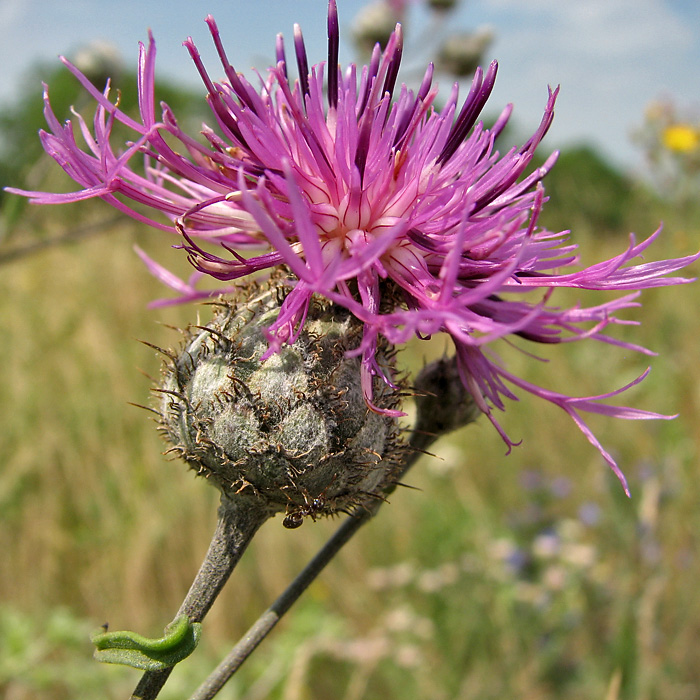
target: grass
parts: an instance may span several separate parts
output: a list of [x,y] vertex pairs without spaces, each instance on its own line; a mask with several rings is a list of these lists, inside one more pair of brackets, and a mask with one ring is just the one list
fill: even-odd
[[[690,700],[698,695],[700,679],[694,648],[700,631],[699,484],[697,477],[700,413],[697,353],[699,287],[695,286],[645,292],[641,328],[622,327],[619,333],[659,352],[649,379],[626,398],[636,406],[681,415],[674,422],[628,423],[593,417],[590,424],[627,473],[634,497],[628,500],[597,454],[562,413],[524,397],[503,418],[509,435],[524,442],[507,457],[499,437],[484,420],[445,439],[410,474],[411,489],[402,489],[326,571],[227,688],[222,699],[312,700],[374,698],[572,700]],[[193,321],[193,307],[147,310],[147,302],[164,294],[130,249],[135,242],[186,274],[182,253],[168,250],[161,236],[126,222],[76,245],[50,248],[3,267],[0,282],[3,423],[0,435],[0,551],[0,692],[11,699],[127,698],[139,676],[136,671],[97,664],[90,659],[89,631],[105,622],[156,637],[177,608],[201,560],[214,526],[217,494],[178,463],[168,461],[147,413],[127,403],[148,403],[149,376],[158,373],[159,358],[136,338],[164,346],[177,342],[177,334],[165,326]],[[337,523],[323,521],[287,532],[278,517],[264,526],[206,622],[202,647],[176,670],[162,696],[166,700],[187,697],[219,659],[318,548]],[[546,365],[503,348],[513,371],[550,387],[587,395],[626,383],[647,366],[644,357],[586,343],[549,349]],[[662,216],[669,221],[655,256],[685,255],[696,247],[697,224],[678,211],[647,201],[632,207],[624,228],[646,233]],[[626,237],[583,230],[578,238],[589,264],[620,251]],[[31,209],[23,220],[27,230],[63,231],[77,219],[71,209]],[[414,346],[405,359],[412,367],[444,346]],[[111,213],[87,207],[86,217],[97,222]]]

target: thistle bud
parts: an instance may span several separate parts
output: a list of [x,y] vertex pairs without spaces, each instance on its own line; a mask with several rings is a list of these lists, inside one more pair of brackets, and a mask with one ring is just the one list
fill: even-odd
[[398,18],[392,8],[382,2],[376,2],[364,7],[355,18],[353,30],[353,36],[356,47],[362,54],[370,54],[377,43],[384,47],[395,29]]
[[457,77],[471,77],[482,62],[484,54],[494,39],[494,32],[488,27],[482,27],[472,32],[458,32],[447,37],[441,47],[437,62],[439,69],[444,72]]
[[[217,303],[218,310],[209,325],[188,328],[183,348],[164,366],[162,385],[162,427],[166,439],[191,467],[214,483],[230,499],[240,494],[257,499],[270,513],[285,512],[284,526],[299,527],[305,518],[349,512],[381,494],[395,480],[405,451],[395,417],[370,410],[363,396],[359,357],[347,357],[347,352],[357,348],[362,336],[362,323],[344,309],[322,298],[313,301],[298,339],[260,362],[269,345],[264,331],[276,319],[283,299],[283,286],[274,281],[263,287],[259,283],[242,288],[234,298]],[[396,408],[399,389],[376,379],[374,389],[375,404],[381,409]],[[379,357],[388,376],[392,376],[393,349],[387,345],[380,348]]]

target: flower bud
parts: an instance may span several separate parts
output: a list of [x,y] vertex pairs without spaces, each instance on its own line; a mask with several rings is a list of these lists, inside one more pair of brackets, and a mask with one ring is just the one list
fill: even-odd
[[377,43],[384,47],[387,43],[396,26],[397,18],[393,10],[386,4],[382,2],[376,2],[362,8],[355,18],[353,30],[353,36],[356,47],[361,53],[370,54]]
[[125,68],[124,61],[117,46],[109,42],[101,41],[93,41],[79,49],[72,58],[74,65],[96,85],[104,85],[108,79],[113,85],[121,83]]
[[[234,298],[217,303],[218,310],[209,325],[188,328],[183,348],[163,367],[161,423],[166,439],[194,470],[208,478],[229,498],[241,494],[258,499],[272,513],[286,511],[285,527],[299,527],[305,518],[350,511],[381,495],[383,490],[394,483],[406,449],[399,438],[397,418],[370,410],[363,396],[359,358],[345,355],[359,346],[363,324],[345,309],[326,300],[314,299],[298,339],[260,362],[269,345],[264,330],[277,318],[285,289],[279,279],[266,285],[252,284],[241,288]],[[396,408],[399,388],[375,379],[374,400],[379,409]],[[393,349],[385,344],[378,356],[388,376],[392,376]]]
[[455,356],[448,359],[442,358],[425,365],[416,377],[415,386],[416,421],[414,428],[416,435],[421,437],[413,441],[414,445],[422,449],[428,447],[431,442],[439,437],[469,424],[477,419],[481,414],[481,410],[461,382],[457,365],[457,360]]
[[483,60],[483,55],[493,41],[494,35],[493,31],[487,27],[482,27],[473,32],[458,32],[447,37],[441,47],[437,62],[439,69],[444,72],[457,77],[467,77],[472,75]]

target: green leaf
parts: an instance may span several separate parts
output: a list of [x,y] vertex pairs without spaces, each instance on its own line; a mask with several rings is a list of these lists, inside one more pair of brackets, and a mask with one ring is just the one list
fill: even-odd
[[199,642],[201,631],[201,623],[191,623],[187,616],[181,615],[165,628],[165,636],[155,639],[147,638],[134,632],[128,631],[100,632],[91,635],[91,641],[96,647],[94,658],[101,662],[127,665],[141,670],[158,671],[171,667],[191,654]]

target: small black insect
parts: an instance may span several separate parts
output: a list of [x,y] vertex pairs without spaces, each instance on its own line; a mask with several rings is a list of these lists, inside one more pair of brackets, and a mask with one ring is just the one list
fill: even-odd
[[[296,529],[302,525],[305,517],[308,516],[315,522],[317,518],[320,514],[326,514],[333,513],[338,509],[332,506],[337,502],[334,499],[334,504],[330,504],[326,497],[326,493],[336,481],[337,475],[336,473],[329,483],[318,496],[312,498],[305,489],[302,492],[305,503],[303,506],[288,504],[283,523],[284,527],[291,529]],[[342,512],[347,512],[341,508]]]
[[312,499],[305,492],[304,496],[305,502],[305,506],[288,506],[287,511],[283,520],[283,526],[289,529],[296,529],[302,525],[306,516],[310,516],[314,522],[317,516],[324,510],[326,504],[326,500],[323,493],[317,497]]

